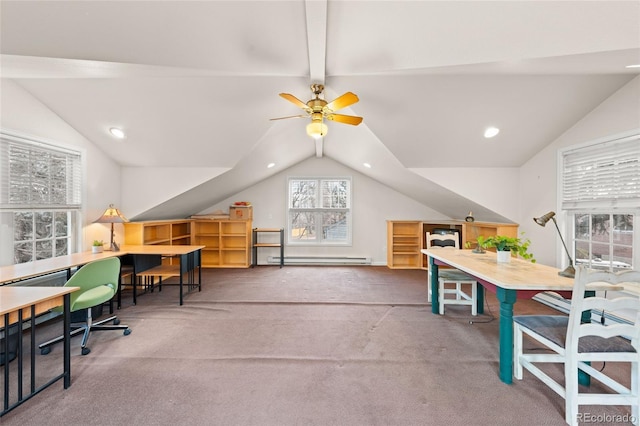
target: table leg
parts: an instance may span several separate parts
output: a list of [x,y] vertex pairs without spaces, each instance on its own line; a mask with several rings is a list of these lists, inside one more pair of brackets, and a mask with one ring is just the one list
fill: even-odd
[[64,295],[63,312],[63,328],[64,338],[63,342],[64,350],[63,348],[64,356],[64,388],[67,389],[71,385],[70,372],[71,368],[70,353],[70,338],[71,340],[70,331],[70,294],[68,293]]
[[439,280],[438,273],[438,266],[435,262],[433,257],[429,257],[429,269],[431,272],[431,282],[427,284],[431,286],[431,292],[432,314],[439,314],[438,291],[438,278]]
[[180,260],[180,265],[179,290],[180,293],[179,298],[179,304],[183,306],[183,268],[186,264],[185,259],[186,261],[186,255],[181,255],[179,256]]
[[197,256],[196,263],[198,270],[198,291],[200,292],[201,290],[202,276],[201,277],[202,265],[202,260],[201,251],[200,249],[194,254]]
[[515,304],[517,291],[498,287],[496,293],[497,298],[500,303],[499,336],[499,376],[502,381],[507,384],[511,384],[513,373],[513,305]]
[[476,306],[478,315],[479,314],[484,314],[484,308],[485,290],[484,286],[483,286],[478,282],[476,283],[477,287],[477,295],[476,293],[477,301]]

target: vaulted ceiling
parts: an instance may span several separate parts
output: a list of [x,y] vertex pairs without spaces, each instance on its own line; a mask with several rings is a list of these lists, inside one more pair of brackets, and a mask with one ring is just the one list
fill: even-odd
[[[120,164],[127,167],[205,167],[230,169],[208,184],[221,190],[203,202],[199,187],[143,214],[157,217],[196,212],[228,195],[222,191],[239,190],[311,156],[327,156],[453,216],[458,196],[410,171],[435,167],[519,167],[639,73],[640,68],[624,68],[640,62],[640,1],[340,1],[336,0],[256,1],[4,1],[0,2],[1,76],[15,81]],[[324,83],[327,101],[351,90],[361,101],[339,112],[365,117],[358,127],[329,122],[329,133],[317,144],[304,133],[308,119],[269,120],[301,111],[277,95],[285,91],[304,101],[311,99],[310,83]],[[109,127],[121,127],[128,137],[116,143],[108,132]],[[487,125],[501,128],[499,135],[488,141],[482,134]],[[498,218],[483,206],[489,220]],[[278,164],[274,169],[265,169],[269,161]],[[234,181],[235,189],[222,183]]]

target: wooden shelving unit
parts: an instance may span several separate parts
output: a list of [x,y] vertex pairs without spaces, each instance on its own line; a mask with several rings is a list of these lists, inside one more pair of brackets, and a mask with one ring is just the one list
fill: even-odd
[[422,223],[419,221],[387,221],[387,267],[394,269],[415,269],[420,268],[422,255],[420,251],[422,247]]
[[206,246],[202,251],[202,266],[212,268],[246,268],[250,266],[251,230],[251,220],[204,219],[202,220],[194,220],[191,227],[191,240],[194,244]]
[[124,223],[125,235],[125,244],[130,245],[154,245],[158,244],[167,245],[189,245],[191,241],[191,220],[187,219],[179,220],[163,220],[153,221],[131,222]]
[[[191,226],[192,220],[188,219],[179,219],[177,220],[164,220],[133,222],[128,222],[124,223],[125,235],[124,239],[126,245],[191,245]],[[178,260],[170,258],[166,258],[162,260],[164,265],[172,265],[177,264]]]
[[[252,241],[252,247],[253,251],[252,256],[252,266],[257,266],[257,254],[258,248],[279,248],[280,256],[280,269],[284,266],[284,228],[254,228],[252,232],[253,236]],[[258,237],[260,233],[279,233],[279,242],[259,242]]]
[[426,257],[419,251],[425,247],[425,232],[433,233],[439,229],[452,229],[457,230],[460,238],[460,247],[464,248],[467,242],[473,245],[479,235],[486,237],[494,235],[502,235],[514,237],[518,236],[518,224],[482,222],[448,221],[394,221],[388,220],[387,225],[387,267],[394,269],[428,269],[428,263]]

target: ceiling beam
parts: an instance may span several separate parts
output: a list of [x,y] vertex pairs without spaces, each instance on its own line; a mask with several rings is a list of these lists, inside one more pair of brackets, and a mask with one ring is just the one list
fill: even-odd
[[327,16],[327,0],[306,0],[305,4],[307,28],[307,37],[309,61],[310,79],[310,84],[325,84],[325,78],[326,42]]
[[[310,78],[310,84],[325,84],[326,46],[327,10],[327,0],[306,0],[305,5],[307,29],[307,36]],[[319,138],[315,140],[316,156],[320,158],[323,154],[323,138]]]

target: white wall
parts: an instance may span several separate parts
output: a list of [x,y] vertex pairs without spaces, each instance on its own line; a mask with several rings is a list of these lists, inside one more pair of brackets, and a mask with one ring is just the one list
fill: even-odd
[[514,222],[518,223],[518,205],[513,200],[519,189],[519,169],[511,167],[497,168],[481,168],[430,168],[410,169],[416,173],[466,198],[490,209]]
[[[285,246],[285,256],[322,255],[371,257],[374,264],[386,265],[387,247],[386,220],[448,220],[449,218],[433,210],[354,170],[326,157],[320,158],[312,157],[222,202],[212,206],[200,213],[210,213],[217,210],[228,211],[228,207],[235,201],[248,201],[252,203],[254,216],[253,227],[274,228],[286,228],[287,215],[287,177],[292,176],[308,176],[312,177],[335,176],[352,176],[353,203],[352,208],[353,224],[352,247],[299,247]],[[265,263],[267,256],[278,255],[276,250],[261,249],[258,254],[260,263]]]
[[122,167],[121,204],[120,210],[129,217],[133,217],[168,200],[229,170],[228,168],[177,167]]
[[[559,213],[557,170],[558,152],[560,148],[583,143],[640,129],[640,76],[636,78],[620,89],[558,138],[532,158],[520,168],[519,215],[520,230],[525,232],[532,242],[531,249],[539,263],[558,267],[565,266],[566,255],[554,228],[551,224],[543,228],[535,224],[532,219],[552,210]],[[558,215],[558,225],[562,230],[565,225],[562,216]]]
[[[85,182],[84,191],[85,208],[82,213],[83,234],[79,243],[83,250],[89,250],[91,243],[94,239],[100,239],[108,241],[110,236],[110,227],[105,224],[92,224],[104,211],[111,202],[118,207],[120,203],[120,167],[93,144],[45,106],[15,82],[8,79],[1,79],[0,103],[3,107],[0,116],[0,127],[4,130],[17,133],[78,150],[83,153]],[[122,241],[123,227],[116,225],[116,241]]]

